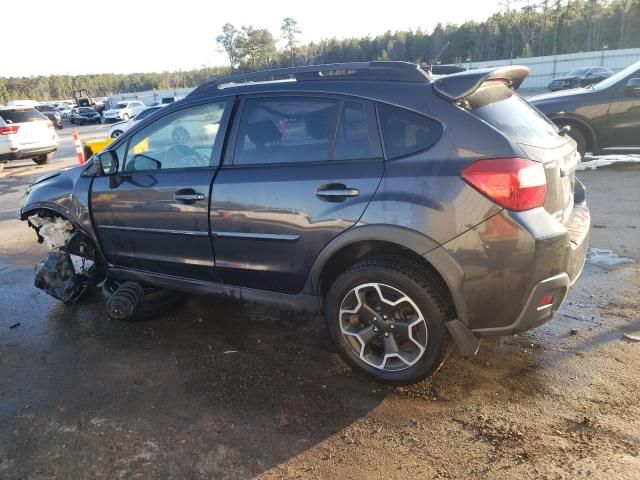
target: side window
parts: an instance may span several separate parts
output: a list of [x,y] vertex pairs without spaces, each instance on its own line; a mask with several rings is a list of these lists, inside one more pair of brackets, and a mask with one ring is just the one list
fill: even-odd
[[234,164],[239,165],[323,161],[327,160],[337,121],[338,101],[330,99],[295,97],[283,97],[264,99],[246,99],[244,106],[237,137]]
[[365,159],[382,158],[382,154],[375,121],[375,116],[372,103],[365,103],[350,101],[344,101],[342,110],[339,122],[333,156],[333,160]]
[[378,108],[382,134],[386,152],[387,158],[391,159],[408,155],[427,149],[437,141],[442,132],[442,127],[438,122],[408,110],[384,104],[378,104]]
[[228,102],[217,102],[183,109],[160,118],[133,136],[130,140],[123,171],[130,171],[184,168],[210,167],[213,147],[218,135],[219,126]]

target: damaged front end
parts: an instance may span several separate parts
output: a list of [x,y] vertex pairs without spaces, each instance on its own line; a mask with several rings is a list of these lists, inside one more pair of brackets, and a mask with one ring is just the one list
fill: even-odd
[[45,243],[49,250],[47,258],[36,266],[34,283],[36,287],[42,290],[66,304],[74,304],[87,294],[91,287],[102,281],[104,277],[104,269],[89,238],[70,221],[49,212],[43,211],[27,218],[29,224],[37,233],[39,243]]

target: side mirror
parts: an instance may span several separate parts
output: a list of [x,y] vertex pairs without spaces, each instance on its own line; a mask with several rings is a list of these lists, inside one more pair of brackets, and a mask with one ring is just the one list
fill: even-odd
[[96,159],[98,170],[101,175],[110,176],[117,174],[118,170],[118,160],[114,151],[106,150],[97,155]]
[[627,92],[633,93],[637,93],[640,92],[640,78],[631,78],[627,81],[626,88]]

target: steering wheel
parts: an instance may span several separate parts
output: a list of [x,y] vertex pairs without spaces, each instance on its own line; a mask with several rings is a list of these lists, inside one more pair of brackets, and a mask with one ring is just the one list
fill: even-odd
[[165,155],[165,163],[168,159],[172,159],[178,156],[177,166],[182,167],[199,167],[208,166],[209,163],[207,159],[200,154],[194,149],[184,144],[173,144],[167,151]]

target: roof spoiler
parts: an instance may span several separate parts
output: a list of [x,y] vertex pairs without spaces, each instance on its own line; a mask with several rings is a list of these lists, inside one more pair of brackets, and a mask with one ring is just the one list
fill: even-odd
[[485,82],[492,80],[502,80],[507,82],[509,86],[515,90],[519,87],[529,74],[529,67],[518,65],[513,66],[493,67],[478,69],[447,75],[437,79],[434,83],[434,88],[437,93],[444,97],[453,101],[459,100],[472,94]]

